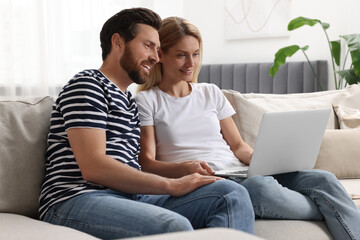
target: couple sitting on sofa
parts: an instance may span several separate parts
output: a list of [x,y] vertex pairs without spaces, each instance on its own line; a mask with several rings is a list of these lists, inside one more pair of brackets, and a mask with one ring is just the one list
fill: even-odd
[[[254,210],[257,217],[291,219],[324,219],[335,239],[360,239],[360,233],[357,227],[360,222],[360,213],[338,181],[332,174],[317,169],[268,177],[258,176],[246,179],[236,179],[237,183],[212,176],[215,170],[244,163],[249,164],[253,150],[241,138],[231,117],[234,111],[219,89],[213,85],[193,83],[200,71],[202,48],[201,36],[195,26],[180,18],[166,18],[162,24],[158,15],[147,9],[128,9],[120,12],[108,20],[104,25],[100,35],[103,54],[103,64],[99,70],[86,70],[76,75],[63,89],[53,107],[47,153],[46,174],[40,198],[40,218],[45,221],[74,228],[102,238],[116,238],[176,231],[181,231],[207,227],[228,227],[252,233],[254,225]],[[144,89],[136,96],[139,109],[127,88],[133,82],[144,85]],[[139,127],[139,116],[141,123],[141,135]],[[141,172],[138,157],[142,167]]]

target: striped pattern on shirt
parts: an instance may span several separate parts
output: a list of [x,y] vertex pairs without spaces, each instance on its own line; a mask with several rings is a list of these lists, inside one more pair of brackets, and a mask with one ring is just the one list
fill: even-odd
[[48,138],[46,169],[45,177],[39,201],[40,206],[39,211],[39,217],[42,219],[47,210],[53,205],[83,193],[104,189],[105,187],[88,182],[83,179],[69,143],[66,131],[71,128],[91,128],[102,129],[106,131],[106,154],[121,162],[137,169],[141,169],[138,163],[140,132],[140,126],[137,107],[135,101],[130,92],[123,92],[114,84],[110,81],[98,70],[86,70],[79,73],[66,84],[60,93],[58,98],[54,104],[51,116],[51,123]]

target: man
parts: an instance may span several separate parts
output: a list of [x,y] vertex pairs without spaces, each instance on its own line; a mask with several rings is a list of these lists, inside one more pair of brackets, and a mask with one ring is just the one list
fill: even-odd
[[[207,227],[226,227],[253,232],[254,216],[250,199],[246,190],[241,186],[230,181],[219,181],[218,177],[195,174],[175,179],[166,178],[140,171],[138,161],[140,128],[136,103],[127,88],[133,82],[140,84],[148,80],[151,67],[159,60],[157,53],[160,46],[158,32],[161,26],[161,20],[157,14],[147,9],[137,8],[123,10],[109,19],[104,25],[100,35],[103,63],[99,70],[86,70],[79,73],[65,85],[53,107],[48,143],[46,173],[40,198],[39,219],[55,224],[71,227],[103,239],[118,238],[153,234],[176,231],[184,231]],[[204,162],[202,167],[210,169]]]

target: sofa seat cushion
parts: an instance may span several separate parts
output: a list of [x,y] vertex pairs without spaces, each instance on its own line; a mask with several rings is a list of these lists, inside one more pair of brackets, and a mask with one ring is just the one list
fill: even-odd
[[90,240],[98,239],[97,238],[82,232],[69,228],[55,225],[51,224],[24,216],[15,214],[0,213],[0,224],[1,228],[0,235],[0,239],[16,239],[39,240],[46,240],[51,239],[55,240],[57,239],[62,240],[67,239]]
[[0,140],[0,212],[16,213],[32,217],[37,217],[38,207],[38,200],[43,179],[45,166],[45,157],[47,142],[47,136],[49,129],[50,121],[51,107],[54,101],[51,97],[44,97],[42,98],[27,98],[26,100],[0,101],[0,131],[1,135]]
[[359,209],[360,209],[360,178],[356,179],[341,179],[340,181],[342,185],[343,185],[345,189],[349,194],[352,199]]
[[264,240],[264,239],[244,232],[232,229],[224,228],[208,228],[204,229],[200,229],[193,231],[188,231],[169,233],[138,237],[122,239],[125,240],[217,240],[221,239],[234,240],[246,239],[247,240]]
[[324,221],[310,221],[288,220],[265,220],[261,219],[255,221],[255,235],[259,236],[266,239],[273,240],[297,240],[310,239],[325,240],[329,240],[333,239]]

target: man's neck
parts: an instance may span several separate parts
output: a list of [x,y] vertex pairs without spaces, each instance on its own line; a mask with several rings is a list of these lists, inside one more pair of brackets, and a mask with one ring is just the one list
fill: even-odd
[[107,64],[103,63],[99,70],[100,71],[112,82],[124,92],[126,92],[127,89],[129,85],[133,83],[126,72],[122,70],[119,66],[115,67],[113,67]]

